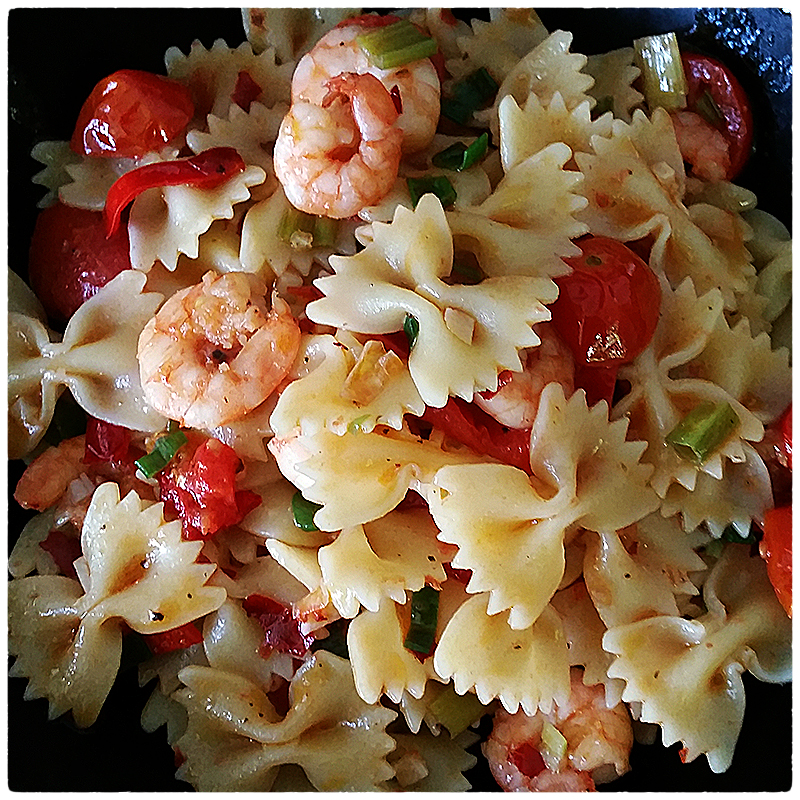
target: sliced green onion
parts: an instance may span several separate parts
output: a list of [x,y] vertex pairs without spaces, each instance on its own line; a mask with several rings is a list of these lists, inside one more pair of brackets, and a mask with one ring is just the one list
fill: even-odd
[[439,199],[444,208],[451,206],[455,201],[457,196],[454,188],[452,184],[446,176],[424,176],[415,178],[408,178],[407,183],[411,196],[413,208],[415,208],[422,196],[429,193],[435,194]]
[[484,106],[496,96],[499,86],[486,68],[482,67],[454,84],[448,97],[442,99],[441,108],[442,114],[452,120],[462,125],[467,125],[470,121],[474,112]]
[[706,90],[698,99],[695,105],[695,111],[715,128],[721,128],[725,123],[725,118],[717,104],[710,93]]
[[314,246],[330,246],[334,244],[337,231],[337,220],[311,215],[292,207],[284,212],[278,227],[278,235],[280,239],[296,249],[308,249]]
[[484,133],[468,146],[461,142],[457,142],[433,156],[432,161],[434,166],[458,172],[464,171],[482,159],[486,154],[488,147],[488,133]]
[[487,707],[482,704],[475,695],[470,692],[460,695],[456,693],[452,683],[448,683],[429,707],[430,712],[441,725],[446,728],[452,738],[454,738],[480,719],[487,711]]
[[424,586],[421,590],[412,593],[411,602],[411,619],[409,627],[404,643],[404,648],[426,655],[430,653],[434,644],[438,618],[439,592],[428,586]]
[[187,441],[187,436],[178,428],[155,440],[153,451],[136,460],[136,466],[147,478],[151,478],[165,468],[178,451]]
[[541,733],[541,738],[543,747],[542,754],[543,758],[548,769],[553,772],[557,772],[567,752],[567,741],[561,732],[548,721],[545,719]]
[[666,442],[674,448],[680,457],[695,464],[702,464],[713,451],[717,449],[736,428],[740,422],[738,416],[728,402],[719,403],[704,402],[684,417],[666,437]]
[[351,421],[348,426],[348,432],[352,434],[362,433],[365,432],[363,427],[364,423],[370,419],[370,415],[366,414]]
[[299,490],[293,495],[291,503],[294,524],[301,529],[305,531],[315,531],[319,530],[313,519],[314,515],[322,506],[311,501],[305,498]]
[[413,315],[407,314],[404,320],[403,329],[407,337],[410,349],[413,349],[417,339],[419,331],[419,322]]
[[316,217],[313,230],[313,245],[316,247],[330,247],[335,244],[338,227],[338,220],[326,217]]
[[642,72],[643,92],[648,106],[652,109],[659,106],[671,111],[685,108],[688,88],[676,35],[672,32],[634,40],[635,62]]
[[371,63],[382,69],[392,69],[434,55],[439,47],[436,40],[423,34],[408,20],[404,19],[357,36],[355,41],[367,55]]

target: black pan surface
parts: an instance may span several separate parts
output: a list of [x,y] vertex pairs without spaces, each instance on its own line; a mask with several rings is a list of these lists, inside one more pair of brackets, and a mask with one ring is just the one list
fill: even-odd
[[[32,145],[38,140],[69,139],[80,105],[99,79],[121,67],[164,72],[163,53],[173,44],[186,53],[195,38],[208,47],[220,37],[233,47],[245,39],[239,8],[102,9],[92,8],[11,9],[8,19],[9,109],[8,141],[9,219],[9,265],[24,276],[28,244],[42,188],[29,183],[39,166],[29,156]],[[791,169],[791,21],[787,13],[772,8],[670,9],[591,9],[543,8],[539,15],[550,30],[561,28],[574,32],[573,51],[589,54],[628,45],[637,37],[676,29],[683,44],[723,59],[736,72],[754,103],[757,125],[756,151],[740,181],[758,193],[760,206],[791,225],[792,174]],[[24,680],[8,679],[8,787],[15,791],[187,791],[189,785],[175,780],[173,758],[163,730],[145,735],[137,721],[150,689],[138,689],[134,653],[125,651],[119,678],[94,727],[79,731],[65,717],[48,723],[46,700],[23,701]],[[733,765],[727,773],[714,776],[703,757],[686,766],[679,761],[679,747],[634,746],[630,773],[608,787],[608,791],[786,791],[791,787],[792,695],[790,686],[765,685],[745,675],[747,710]],[[9,501],[9,550],[27,514]],[[485,768],[478,766],[469,775],[476,790],[498,790]],[[12,488],[21,471],[19,462],[9,465],[9,483]],[[485,10],[460,9],[462,15],[486,16]]]

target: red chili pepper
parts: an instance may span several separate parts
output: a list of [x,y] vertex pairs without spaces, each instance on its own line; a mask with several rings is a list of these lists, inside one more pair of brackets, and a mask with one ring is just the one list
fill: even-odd
[[114,464],[125,461],[128,455],[131,438],[131,430],[88,416],[85,445],[84,464],[105,462]]
[[234,148],[226,147],[208,149],[191,158],[149,164],[127,172],[117,179],[108,192],[103,213],[108,238],[112,236],[118,228],[123,210],[139,195],[148,189],[157,187],[185,185],[201,189],[214,189],[245,169],[245,162]]
[[165,508],[179,517],[183,524],[184,536],[190,540],[204,539],[229,526],[237,524],[251,511],[261,503],[261,498],[256,492],[235,489],[236,474],[241,467],[241,461],[231,447],[211,437],[191,451],[191,447],[180,453],[174,464],[170,465],[157,476]]
[[273,651],[289,654],[297,658],[303,658],[314,640],[313,634],[303,634],[300,629],[300,621],[294,618],[290,608],[269,597],[258,594],[253,594],[244,599],[242,606],[246,613],[258,620],[264,631],[265,637],[261,649],[262,656],[268,657]]
[[193,623],[190,622],[173,629],[157,633],[145,635],[145,641],[152,653],[157,655],[187,648],[195,644],[199,644],[203,639],[201,631]]

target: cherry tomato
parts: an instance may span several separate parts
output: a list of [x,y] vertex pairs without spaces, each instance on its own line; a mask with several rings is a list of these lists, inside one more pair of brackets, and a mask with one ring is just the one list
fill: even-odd
[[790,617],[792,616],[792,510],[791,505],[772,509],[766,512],[763,528],[763,537],[759,545],[760,554],[766,561],[768,575],[779,601]]
[[41,211],[36,220],[29,256],[29,282],[51,319],[60,322],[67,322],[80,305],[91,297],[104,285],[123,270],[131,267],[127,231],[124,227],[108,239],[102,213],[73,207],[58,203]]
[[617,368],[638,356],[650,342],[660,315],[661,290],[658,279],[643,260],[621,242],[607,237],[587,237],[576,242],[582,251],[581,255],[564,260],[573,268],[572,274],[556,279],[560,291],[558,299],[550,306],[553,326],[572,352],[576,361],[576,380],[579,386],[587,391],[587,401],[605,399],[610,402]]
[[782,448],[786,461],[786,465],[791,471],[792,467],[792,406],[790,405],[784,414],[781,420]]
[[[740,83],[725,65],[711,57],[693,53],[682,53],[682,61],[688,85],[687,104],[689,110],[700,113],[718,129],[728,143],[730,160],[730,168],[726,177],[729,181],[741,172],[750,154],[753,140],[753,118],[749,98]],[[711,115],[698,110],[709,105],[714,109]]]
[[147,72],[135,70],[119,70],[98,83],[82,106],[70,144],[73,150],[82,155],[105,157],[136,157],[161,148],[183,132],[194,115],[194,107],[189,89],[174,80]]

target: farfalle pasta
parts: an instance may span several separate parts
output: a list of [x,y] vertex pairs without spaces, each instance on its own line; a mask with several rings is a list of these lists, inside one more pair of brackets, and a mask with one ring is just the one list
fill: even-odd
[[[729,122],[729,102],[745,122],[753,115],[743,93],[698,80],[689,49],[671,33],[582,51],[581,39],[529,9],[385,11],[351,9],[234,9],[244,42],[226,33],[169,46],[161,76],[132,69],[102,79],[80,112],[71,140],[38,142],[32,153],[47,210],[33,236],[60,243],[9,277],[9,457],[22,460],[14,500],[30,513],[9,558],[9,652],[28,699],[47,698],[50,718],[69,714],[80,728],[102,723],[129,651],[138,662],[142,728],[165,737],[176,756],[175,778],[199,791],[465,791],[476,789],[583,791],[617,779],[626,788],[656,728],[685,762],[703,757],[713,775],[733,768],[749,682],[788,683],[791,673],[791,292],[791,233],[738,178],[751,132]],[[652,81],[675,73],[686,82],[657,94]],[[660,68],[647,55],[653,46],[670,53]],[[111,273],[106,247],[124,260]]]

